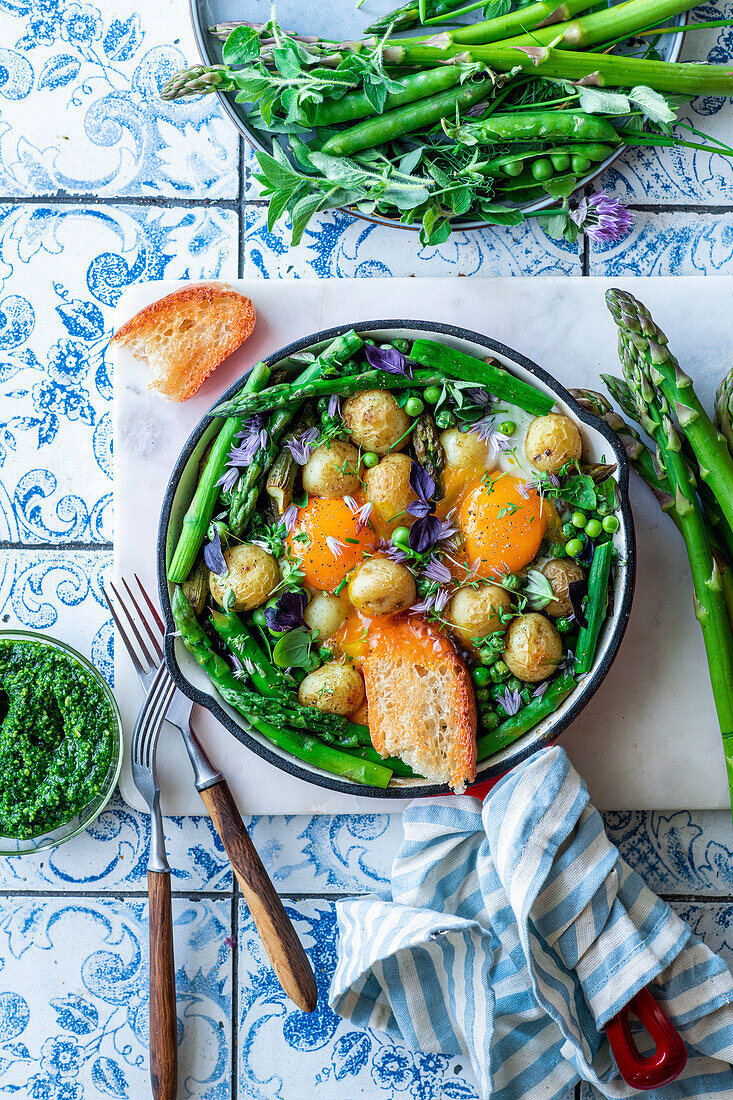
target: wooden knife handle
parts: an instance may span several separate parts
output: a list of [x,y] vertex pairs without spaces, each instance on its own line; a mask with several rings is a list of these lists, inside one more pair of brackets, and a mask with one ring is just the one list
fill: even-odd
[[177,1100],[177,1024],[170,873],[148,871],[150,975],[149,1025],[150,1049],[150,1078],[154,1100]]
[[226,782],[222,781],[200,791],[200,795],[221,839],[264,946],[283,989],[295,1004],[305,1012],[311,1012],[315,1009],[318,995],[314,974],[304,949],[247,832],[236,804]]

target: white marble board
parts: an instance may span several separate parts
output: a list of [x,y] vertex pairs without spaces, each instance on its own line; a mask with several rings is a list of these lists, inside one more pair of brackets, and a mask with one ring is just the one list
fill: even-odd
[[[539,363],[567,386],[599,387],[599,372],[619,373],[614,325],[604,305],[605,278],[541,278],[521,279],[360,279],[274,281],[242,280],[233,284],[252,299],[258,314],[254,335],[188,402],[174,405],[147,388],[146,369],[123,350],[115,352],[115,572],[139,575],[155,591],[155,549],[160,505],[171,469],[187,436],[210,405],[252,363],[294,339],[332,325],[372,319],[402,318],[454,322],[500,340]],[[615,664],[597,694],[561,740],[587,781],[595,804],[604,809],[727,808],[725,772],[700,633],[693,614],[689,573],[681,540],[644,485],[632,477],[632,497],[638,541],[637,587],[630,624]],[[621,278],[614,283],[631,290],[649,305],[680,360],[694,379],[699,394],[710,408],[716,384],[733,358],[733,278],[725,277]],[[195,724],[213,760],[226,774],[243,812],[267,814],[400,811],[404,801],[383,802],[328,791],[286,775],[240,745],[205,711],[195,710]],[[202,812],[179,733],[166,727],[159,750],[163,808],[170,815]],[[121,645],[115,647],[116,692],[128,732],[141,699],[141,690]],[[143,307],[182,284],[153,282],[128,289],[119,301],[116,328]],[[132,805],[142,808],[126,759],[121,779],[122,794]]]

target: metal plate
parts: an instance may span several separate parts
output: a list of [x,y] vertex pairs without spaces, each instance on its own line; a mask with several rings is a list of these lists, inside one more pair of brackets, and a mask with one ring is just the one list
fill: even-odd
[[[352,3],[339,0],[279,0],[276,12],[280,25],[290,31],[318,35],[328,39],[357,39],[363,37],[364,29],[380,14],[394,10],[398,0],[366,0],[359,9]],[[269,18],[270,6],[268,0],[189,0],[191,19],[202,63],[208,65],[221,64],[221,44],[208,31],[209,26],[235,19],[263,22]],[[244,138],[256,149],[268,152],[272,150],[272,138],[247,126],[247,104],[237,104],[232,93],[216,91],[225,112]],[[659,55],[664,61],[677,61],[683,44],[684,30],[676,34],[662,35],[657,44]],[[366,221],[416,231],[420,229],[420,224],[405,225],[397,219],[362,213],[350,206],[349,213]],[[579,181],[577,191],[597,180],[604,171],[615,162],[627,147],[622,145],[618,151],[610,156]],[[491,224],[481,219],[456,218],[451,221],[455,228],[468,229],[484,228]],[[549,197],[519,207],[527,214],[544,209],[557,201]],[[683,28],[687,20],[687,12],[668,22]],[[287,149],[287,138],[280,141]],[[410,30],[402,33],[408,35],[414,32]]]
[[[584,411],[556,379],[519,352],[485,336],[457,326],[417,320],[362,321],[309,335],[268,356],[265,360],[272,369],[300,350],[319,350],[340,333],[350,328],[384,342],[397,336],[414,339],[420,336],[437,339],[479,358],[488,353],[512,373],[554,397],[558,408],[584,424],[584,451],[588,461],[598,461],[611,450],[617,464],[621,523],[613,539],[620,556],[612,582],[611,614],[603,626],[592,670],[554,712],[502,751],[478,764],[476,782],[493,779],[555,740],[579,714],[597,690],[612,665],[627,626],[633,596],[636,562],[634,527],[628,496],[628,465],[624,449],[605,422]],[[265,739],[222,699],[175,633],[166,570],[180,533],[182,521],[196,484],[201,456],[216,431],[216,421],[207,413],[189,436],[172,473],[162,506],[157,545],[159,595],[166,622],[166,659],[177,686],[193,701],[207,708],[239,741],[272,764],[295,777],[335,791],[382,799],[429,796],[448,792],[447,788],[418,779],[393,779],[386,790],[363,786],[337,777],[297,760]],[[245,375],[219,398],[216,403],[232,398],[244,385]]]

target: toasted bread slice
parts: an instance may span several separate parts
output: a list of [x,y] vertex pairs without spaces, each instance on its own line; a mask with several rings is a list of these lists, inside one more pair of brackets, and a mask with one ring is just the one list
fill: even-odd
[[399,756],[421,775],[430,780],[447,783],[460,794],[475,776],[476,758],[476,714],[474,693],[468,671],[448,639],[429,623],[414,617],[372,621],[369,633],[369,647],[362,666],[368,702],[369,728],[374,747],[383,756]]
[[182,401],[192,396],[214,369],[249,337],[254,327],[255,312],[251,301],[226,285],[209,283],[187,286],[168,295],[139,312],[112,337],[113,342],[128,347],[137,358],[147,363],[154,375],[151,385],[172,401]]

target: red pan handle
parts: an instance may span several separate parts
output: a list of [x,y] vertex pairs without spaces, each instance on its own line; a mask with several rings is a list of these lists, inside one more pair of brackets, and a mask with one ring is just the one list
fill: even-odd
[[[684,1042],[676,1029],[654,998],[648,987],[644,987],[607,1025],[605,1030],[621,1076],[628,1085],[638,1090],[651,1090],[665,1086],[678,1077],[686,1066],[687,1054]],[[651,1055],[645,1056],[639,1053],[631,1033],[628,1018],[630,1011],[635,1015],[655,1042],[656,1049]]]

